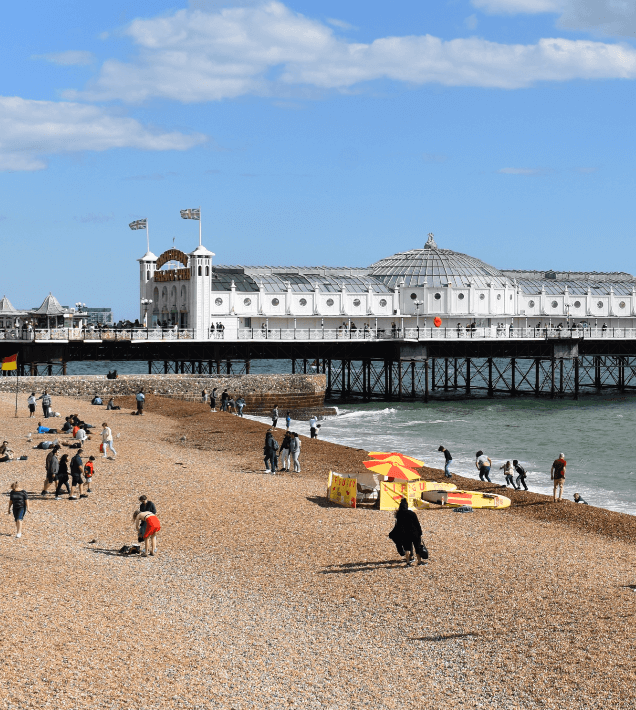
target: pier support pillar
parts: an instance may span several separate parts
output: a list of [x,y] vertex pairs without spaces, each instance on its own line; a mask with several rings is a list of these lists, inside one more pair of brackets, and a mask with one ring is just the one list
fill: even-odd
[[436,380],[435,376],[436,366],[436,359],[432,357],[431,362],[431,390],[435,392],[436,386]]
[[540,388],[541,384],[540,379],[540,359],[536,357],[535,362],[535,396],[539,397],[540,393]]
[[448,392],[449,386],[449,358],[445,357],[444,360],[444,390]]
[[493,362],[492,358],[488,358],[488,397],[493,397]]
[[574,360],[574,399],[578,401],[579,395],[579,359],[577,356]]
[[517,393],[516,390],[516,359],[511,357],[511,384],[510,393],[512,397],[515,397]]
[[296,360],[297,359],[293,358],[291,360],[291,372],[292,374],[296,374]]
[[453,372],[453,386],[454,390],[458,390],[458,359],[454,357],[453,364],[454,369]]
[[250,374],[251,366],[251,360],[249,359],[247,359],[245,363],[246,370],[246,374]]
[[618,385],[619,391],[625,391],[625,358],[622,356],[618,356],[617,361],[618,359]]
[[303,359],[303,374],[307,374],[307,358]]
[[559,394],[563,396],[564,390],[564,360],[562,357],[559,362]]
[[595,385],[596,389],[600,392],[602,384],[601,379],[601,356],[594,356],[595,374]]
[[470,395],[471,391],[471,359],[466,357],[466,376],[465,389],[466,395]]
[[329,399],[332,394],[332,366],[331,368],[332,363],[331,359],[327,359],[327,383],[326,394]]
[[424,400],[427,404],[429,400],[429,362],[427,357],[424,362]]
[[411,396],[414,400],[416,396],[415,379],[415,361],[411,361],[411,367],[410,365],[411,373]]
[[387,372],[388,376],[387,381],[388,388],[387,395],[387,399],[392,400],[393,398],[393,362],[389,360],[386,363],[385,368]]
[[550,360],[551,374],[551,384],[550,397],[553,399],[555,395],[555,359],[553,356]]

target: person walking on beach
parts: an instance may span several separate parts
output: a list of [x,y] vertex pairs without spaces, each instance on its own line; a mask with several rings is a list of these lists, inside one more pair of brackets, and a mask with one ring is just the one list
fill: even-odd
[[37,399],[42,401],[42,409],[44,418],[48,418],[50,415],[50,411],[52,403],[51,397],[48,394],[47,390],[44,390],[43,394]]
[[84,498],[89,497],[83,493],[83,481],[82,476],[83,468],[83,462],[81,457],[82,449],[80,448],[70,462],[71,484],[71,494],[69,498],[71,500],[77,500],[78,498],[75,494],[76,488],[79,494],[79,498]]
[[271,417],[272,419],[272,427],[276,429],[279,416],[278,405],[275,405],[272,411]]
[[488,456],[484,455],[483,451],[479,450],[476,454],[476,467],[479,471],[479,476],[480,480],[485,481],[491,482],[490,477],[490,472],[492,464],[491,460]]
[[60,446],[56,444],[47,455],[45,461],[45,466],[46,474],[45,481],[43,486],[42,495],[46,495],[49,488],[55,482],[59,469],[59,462],[57,458],[57,453],[60,449]]
[[513,460],[513,465],[516,472],[518,474],[516,480],[517,489],[521,491],[522,484],[525,491],[529,490],[526,483],[527,471],[520,465],[518,460]]
[[289,409],[286,414],[286,430],[288,433],[290,429],[291,419],[291,415]]
[[156,515],[156,507],[154,503],[148,499],[146,495],[141,495],[139,498],[140,506],[139,508],[140,512],[150,512]]
[[133,519],[138,533],[138,543],[145,542],[145,550],[141,555],[146,558],[148,555],[155,556],[157,549],[156,537],[161,528],[159,520],[155,513],[151,511],[142,512],[138,510],[134,513]]
[[450,465],[452,461],[452,455],[445,447],[440,445],[438,449],[439,452],[443,452],[445,457],[445,466],[444,468],[445,476],[449,478],[453,476],[452,475],[449,469]]
[[264,446],[264,453],[265,473],[270,473],[275,474],[277,465],[277,452],[279,447],[278,443],[273,436],[273,431],[271,428],[267,431]]
[[142,387],[136,395],[137,415],[144,415],[143,408],[144,410],[145,397],[144,392]]
[[291,435],[290,444],[290,452],[292,457],[294,468],[294,472],[299,473],[301,472],[300,464],[299,459],[301,448],[301,441],[297,433],[293,432]]
[[513,463],[509,460],[499,468],[503,469],[506,483],[506,487],[509,485],[513,487],[513,489],[517,489],[513,479],[514,471]]
[[406,566],[410,566],[413,556],[413,549],[415,552],[415,556],[417,560],[417,565],[421,565],[422,557],[427,557],[422,544],[422,530],[418,517],[414,511],[409,510],[408,503],[406,498],[402,498],[399,505],[398,509],[395,513],[395,524],[393,529],[389,534],[390,539],[395,543],[398,554],[405,557]]
[[245,400],[242,395],[236,399],[237,413],[238,416],[243,417],[243,410],[246,404]]
[[69,474],[68,465],[69,455],[65,454],[60,458],[57,479],[57,484],[55,492],[55,499],[60,501],[61,497],[62,488],[66,487],[69,498],[71,494],[71,490],[69,486]]
[[551,479],[554,483],[553,494],[553,502],[557,502],[557,487],[559,490],[558,500],[561,502],[564,485],[567,464],[563,453],[559,453],[559,458],[554,461],[551,468]]
[[37,400],[33,391],[29,397],[28,396],[27,403],[29,411],[29,418],[33,418],[35,416],[36,402]]
[[310,430],[310,434],[312,439],[317,438],[317,417],[313,414],[309,422]]
[[283,440],[280,447],[280,451],[282,459],[282,470],[286,472],[290,471],[290,467],[292,459],[290,449],[291,436],[290,436],[289,432],[286,432]]
[[103,426],[102,435],[102,442],[103,458],[107,458],[107,449],[109,448],[115,458],[117,454],[113,447],[113,437],[112,432],[110,428],[106,422],[101,425]]
[[16,527],[16,538],[22,537],[22,526],[25,513],[30,512],[28,496],[25,490],[21,488],[16,480],[10,485],[9,504],[7,514],[11,514],[12,508]]

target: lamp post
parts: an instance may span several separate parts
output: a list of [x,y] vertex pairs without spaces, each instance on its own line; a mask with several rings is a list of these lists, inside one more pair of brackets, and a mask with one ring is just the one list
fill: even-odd
[[[86,304],[81,302],[77,302],[76,301],[75,306],[79,315],[83,314],[82,313],[82,310],[86,308]],[[81,322],[81,318],[79,327],[81,328],[82,327]]]
[[413,302],[416,309],[416,325],[418,337],[418,341],[419,339],[419,310],[421,305],[423,305],[424,301],[422,300],[416,300]]
[[149,305],[153,303],[152,299],[143,298],[142,300],[141,298],[141,303],[144,307],[144,325],[146,328],[148,327],[147,314],[148,309]]

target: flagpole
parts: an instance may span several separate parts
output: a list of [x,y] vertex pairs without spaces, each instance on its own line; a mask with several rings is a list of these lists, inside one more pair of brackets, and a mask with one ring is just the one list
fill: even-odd
[[146,225],[147,243],[147,253],[151,252],[150,251],[149,246],[149,236],[148,219],[146,219]]
[[199,246],[203,245],[202,244],[202,234],[201,215],[201,207],[199,207],[199,223],[200,221],[199,230]]
[[[19,379],[19,370],[16,366],[16,390],[15,409],[15,416],[17,419],[18,415],[18,395],[19,385],[18,387]],[[16,359],[16,365],[17,367],[17,357]]]

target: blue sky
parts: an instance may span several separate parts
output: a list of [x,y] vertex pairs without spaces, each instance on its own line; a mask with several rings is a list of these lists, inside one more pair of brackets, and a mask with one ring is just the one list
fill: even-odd
[[148,217],[152,250],[157,254],[174,244],[187,252],[197,244],[197,224],[179,218],[179,209],[202,206],[204,242],[221,264],[366,265],[394,252],[422,246],[431,230],[440,246],[472,254],[500,268],[542,268],[633,271],[635,153],[636,3],[619,0],[439,0],[435,2],[272,2],[193,0],[188,4],[25,0],[4,8],[0,47],[3,78],[0,100],[0,231],[6,255],[2,289],[17,308],[39,305],[50,289],[65,304],[112,305],[117,319],[138,313],[137,260],[145,251],[145,233],[128,230],[130,220]]

